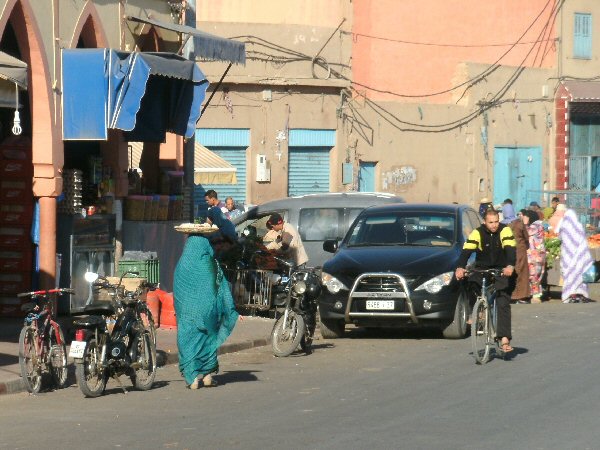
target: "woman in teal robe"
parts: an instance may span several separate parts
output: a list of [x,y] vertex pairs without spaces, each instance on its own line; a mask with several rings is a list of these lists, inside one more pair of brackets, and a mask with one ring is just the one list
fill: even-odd
[[207,239],[199,235],[189,235],[182,254],[177,264],[174,275],[174,304],[177,320],[177,340],[179,356],[179,368],[188,385],[196,390],[201,380],[206,385],[212,385],[210,374],[218,372],[217,350],[231,333],[239,317],[228,284],[215,260],[213,251]]

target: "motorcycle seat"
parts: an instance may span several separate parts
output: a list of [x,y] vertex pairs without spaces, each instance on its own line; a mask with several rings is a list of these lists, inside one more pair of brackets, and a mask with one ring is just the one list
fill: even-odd
[[88,317],[74,320],[72,325],[76,328],[95,328],[105,324],[104,318],[97,316],[90,316]]
[[115,308],[111,303],[107,302],[98,302],[96,303],[92,303],[86,306],[83,311],[84,313],[94,315],[94,314],[98,315],[113,315],[115,312]]

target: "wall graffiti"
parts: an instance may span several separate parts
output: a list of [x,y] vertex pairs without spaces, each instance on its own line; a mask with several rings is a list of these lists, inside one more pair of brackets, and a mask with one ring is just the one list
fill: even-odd
[[383,181],[382,186],[384,190],[389,188],[400,187],[406,187],[406,185],[412,184],[416,182],[417,178],[417,172],[415,168],[411,166],[402,166],[390,171],[383,173]]

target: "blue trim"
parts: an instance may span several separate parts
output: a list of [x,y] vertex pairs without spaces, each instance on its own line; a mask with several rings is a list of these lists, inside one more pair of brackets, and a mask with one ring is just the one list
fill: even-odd
[[308,147],[331,147],[335,146],[336,136],[336,130],[312,129],[291,129],[289,132],[289,146]]
[[250,147],[250,129],[244,129],[212,128],[198,128],[196,131],[196,140],[206,147]]

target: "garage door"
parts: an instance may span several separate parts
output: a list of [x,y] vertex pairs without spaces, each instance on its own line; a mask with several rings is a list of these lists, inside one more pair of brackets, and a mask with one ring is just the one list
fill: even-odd
[[330,191],[330,181],[329,177],[330,165],[330,151],[335,145],[336,135],[335,130],[319,129],[290,129],[289,133],[288,158],[288,196],[294,196],[315,193],[325,193]]
[[196,138],[200,143],[236,168],[236,173],[237,183],[233,184],[204,184],[195,186],[194,199],[197,206],[197,211],[200,212],[205,208],[204,193],[210,189],[214,189],[218,194],[220,200],[224,201],[228,197],[233,197],[235,202],[240,206],[246,203],[246,181],[247,177],[246,172],[246,156],[250,141],[250,134],[248,129],[197,129]]
[[288,196],[295,196],[314,193],[325,193],[329,192],[329,177],[330,165],[329,156],[330,148],[324,147],[289,147],[288,178]]

